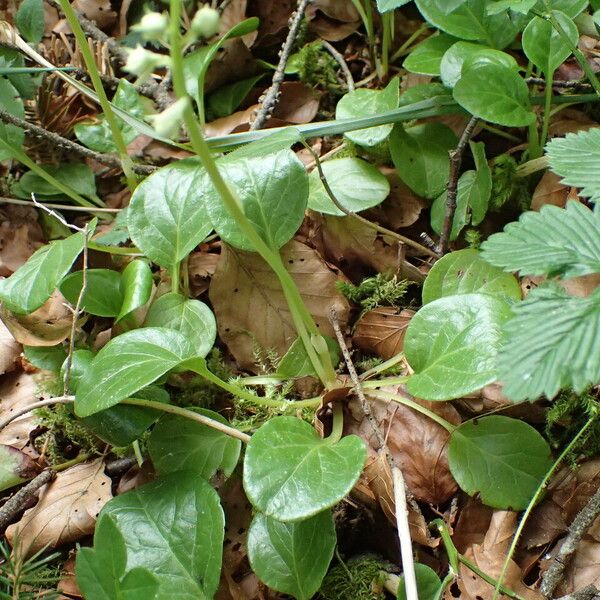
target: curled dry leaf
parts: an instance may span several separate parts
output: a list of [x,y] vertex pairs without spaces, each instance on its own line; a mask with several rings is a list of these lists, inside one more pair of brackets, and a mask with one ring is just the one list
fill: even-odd
[[460,511],[459,517],[452,534],[452,539],[458,551],[464,554],[467,549],[474,544],[481,544],[489,527],[493,513],[493,509],[482,504],[477,498],[469,497],[465,505]]
[[401,352],[403,348],[403,342],[406,330],[411,319],[414,314],[413,310],[402,310],[391,307],[379,307],[364,314],[356,324],[352,339],[354,345],[365,352],[375,355],[386,360]]
[[37,215],[35,209],[22,206],[5,205],[0,210],[0,276],[8,277],[22,265],[44,242],[42,230],[37,221]]
[[198,297],[208,289],[210,280],[216,269],[219,259],[219,254],[201,251],[189,254],[188,262],[188,266],[191,296]]
[[229,83],[237,82],[242,79],[249,78],[261,71],[245,43],[239,38],[234,38],[226,41],[219,50],[216,56],[211,63],[206,75],[204,91],[209,93]]
[[1,320],[0,323],[0,375],[13,371],[19,361],[19,359],[22,349],[21,345],[17,342]]
[[[254,352],[257,347],[274,350],[279,356],[283,356],[297,336],[282,289],[276,276],[258,254],[245,253],[223,245],[221,257],[209,289],[209,294],[217,319],[219,334],[241,367],[253,371],[257,369]],[[335,308],[342,328],[347,321],[350,307],[348,302],[337,290],[335,284],[339,277],[313,248],[292,239],[281,250],[282,259],[299,290],[307,307],[324,335],[334,336],[328,317],[331,308]]]
[[40,490],[38,503],[34,507],[26,511],[20,521],[7,529],[6,534],[8,540],[13,546],[17,535],[23,552],[29,555],[47,546],[52,548],[77,541],[93,533],[98,514],[103,506],[112,498],[110,478],[104,474],[104,463],[99,459],[89,463],[80,464],[57,474],[55,479]]
[[310,25],[312,30],[316,32],[322,39],[335,42],[344,39],[356,31],[361,24],[360,17],[354,5],[346,0],[317,0],[307,9],[307,13],[311,19]]
[[[219,34],[223,34],[247,18],[247,0],[234,0],[228,3],[227,3],[221,15]],[[242,37],[242,39],[247,47],[251,47],[258,35],[257,30]]]
[[110,0],[75,0],[72,4],[73,8],[81,13],[89,19],[95,21],[98,26],[102,29],[109,28],[116,24],[117,18],[117,14],[112,8]]
[[546,204],[554,205],[563,208],[566,204],[571,188],[562,184],[559,176],[550,171],[546,171],[536,187],[533,193],[531,205],[531,210],[539,211],[542,206]]

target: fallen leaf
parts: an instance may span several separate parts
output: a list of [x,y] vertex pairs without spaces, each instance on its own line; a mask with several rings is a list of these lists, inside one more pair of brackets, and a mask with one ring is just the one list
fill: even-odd
[[216,57],[212,61],[206,74],[204,89],[205,93],[209,93],[229,83],[237,82],[241,79],[249,78],[260,72],[260,67],[243,41],[239,38],[234,38],[226,41],[217,53]]
[[356,31],[361,24],[360,16],[352,3],[345,0],[317,0],[307,9],[307,13],[310,19],[310,26],[319,36],[328,41],[339,41],[347,37]]
[[297,5],[295,0],[248,0],[247,16],[257,16],[260,21],[257,38],[254,44],[263,48],[271,46],[276,46],[280,47],[288,28],[288,22]]
[[590,585],[600,587],[600,544],[588,535],[586,535],[580,541],[575,552],[571,557],[557,590],[555,592],[557,597],[569,594],[582,589]]
[[36,209],[22,206],[5,205],[0,210],[0,276],[8,277],[22,265],[44,242],[42,230],[37,221]]
[[542,206],[548,204],[564,208],[571,188],[562,184],[559,176],[550,171],[546,171],[533,192],[531,206],[531,210],[539,211]]
[[465,505],[461,510],[452,535],[452,540],[459,552],[464,553],[469,547],[475,544],[481,544],[490,525],[493,513],[493,509],[482,504],[477,498],[469,497]]
[[1,320],[0,323],[0,376],[10,371],[13,371],[19,361],[19,358],[23,347],[17,342]]
[[[238,251],[224,244],[220,260],[210,285],[209,296],[217,318],[219,335],[242,368],[256,372],[255,347],[274,350],[279,356],[283,356],[297,336],[288,307],[277,277],[258,254]],[[334,335],[328,316],[331,308],[336,310],[341,326],[345,326],[350,308],[348,301],[337,291],[335,284],[340,277],[312,248],[293,239],[281,249],[282,259],[297,286],[309,310],[324,335]]]
[[58,600],[68,600],[68,598],[78,597],[81,598],[82,596],[81,592],[77,584],[75,574],[75,553],[74,551],[70,553],[69,557],[61,569],[61,578],[57,586],[57,591],[61,592],[69,595],[59,597]]
[[117,22],[117,14],[112,8],[110,0],[74,0],[72,3],[73,8],[81,13],[89,19],[95,21],[99,28],[104,29],[112,27]]
[[[230,30],[233,27],[246,19],[247,8],[248,0],[233,0],[227,4],[221,15],[220,26],[220,33],[223,34]],[[251,47],[257,37],[258,33],[259,32],[255,31],[241,37],[247,47]]]
[[191,253],[188,258],[188,267],[190,286],[190,292],[193,297],[198,297],[208,289],[210,283],[210,279],[215,272],[219,259],[219,254],[203,251]]
[[6,537],[13,546],[17,536],[20,546],[26,554],[30,555],[45,547],[55,548],[68,543],[73,543],[93,533],[98,514],[103,506],[112,498],[110,478],[104,474],[104,462],[100,459],[88,463],[80,464],[58,473],[55,479],[40,490],[38,503],[32,508],[26,511],[20,521],[6,529]]

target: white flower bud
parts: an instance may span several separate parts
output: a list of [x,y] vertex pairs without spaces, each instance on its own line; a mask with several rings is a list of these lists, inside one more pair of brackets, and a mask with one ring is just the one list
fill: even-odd
[[198,36],[209,38],[218,33],[220,25],[220,16],[218,11],[205,5],[197,11],[192,20],[191,25],[191,30]]
[[124,70],[130,73],[137,75],[141,78],[145,78],[153,72],[158,66],[167,66],[169,63],[169,57],[149,51],[138,45],[134,50],[128,50],[128,56],[126,64],[124,66]]
[[167,14],[155,12],[150,12],[145,14],[137,24],[131,27],[131,29],[142,34],[142,37],[146,40],[158,40],[162,38],[166,31],[168,26],[168,19]]
[[182,123],[183,118],[183,114],[189,103],[189,98],[185,97],[178,100],[162,112],[154,115],[150,115],[146,117],[151,123],[155,131],[162,137],[170,138],[177,134]]

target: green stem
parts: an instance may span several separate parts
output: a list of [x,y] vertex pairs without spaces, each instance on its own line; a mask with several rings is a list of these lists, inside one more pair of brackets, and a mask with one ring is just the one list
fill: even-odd
[[376,389],[389,386],[405,384],[409,377],[409,376],[397,376],[375,380],[368,380],[361,383],[361,388],[366,389]]
[[392,37],[394,32],[394,11],[388,11],[382,15],[382,27],[383,31],[382,38],[382,76],[387,76],[389,68],[389,54],[392,41]]
[[388,370],[402,361],[404,357],[404,353],[400,352],[391,358],[378,365],[374,366],[373,368],[369,369],[361,374],[361,380],[364,381],[377,374],[384,372]]
[[512,542],[505,559],[496,586],[492,600],[496,600],[501,589],[501,585],[503,581],[525,525],[533,509],[536,505],[552,476],[568,455],[574,448],[582,436],[594,422],[596,417],[594,416],[587,421],[577,434],[565,448],[550,468],[536,490],[525,511],[515,532]]
[[539,141],[538,131],[536,121],[530,124],[528,129],[529,135],[529,142],[528,146],[529,152],[529,158],[533,159],[540,157],[542,153]]
[[553,94],[552,85],[554,76],[554,72],[546,75],[545,98],[543,121],[540,144],[540,148],[543,149],[546,143],[549,129],[549,124],[551,115],[552,99]]
[[340,441],[342,437],[343,433],[343,426],[344,422],[343,413],[343,404],[340,402],[334,402],[332,406],[333,413],[333,417],[332,430],[330,434],[327,438],[327,441],[332,444],[334,444]]
[[390,63],[394,63],[397,59],[404,55],[414,42],[421,34],[429,29],[429,25],[427,23],[423,23],[414,33],[410,35],[408,39],[395,51],[390,60]]
[[88,245],[90,249],[100,252],[118,255],[129,256],[145,256],[138,248],[134,247],[127,248],[118,246],[104,245],[90,241]]
[[71,5],[68,0],[58,0],[77,42],[88,71],[89,75],[105,117],[111,131],[112,137],[121,161],[123,171],[127,180],[128,186],[133,193],[137,185],[137,180],[133,168],[133,163],[128,154],[125,142],[115,114],[106,95],[96,63],[85,34]]
[[179,293],[180,273],[180,262],[177,262],[172,266],[170,275],[171,277],[171,291],[174,293]]

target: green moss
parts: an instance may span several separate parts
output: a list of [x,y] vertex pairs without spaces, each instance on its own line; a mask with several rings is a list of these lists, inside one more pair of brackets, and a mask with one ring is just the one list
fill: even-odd
[[517,169],[518,165],[515,159],[511,155],[503,154],[496,158],[492,166],[492,190],[489,207],[490,212],[497,212],[504,208],[510,208],[522,211],[529,209],[531,198],[528,188],[526,179],[517,176]]
[[351,560],[346,564],[341,563],[332,568],[326,576],[319,592],[318,598],[322,600],[384,600],[385,596],[382,590],[382,578],[385,579],[385,570],[389,565],[372,556],[366,556]]
[[380,273],[375,276],[364,279],[358,286],[341,281],[336,284],[338,290],[350,300],[361,307],[361,314],[380,306],[390,306],[400,308],[402,300],[412,282],[405,280],[399,280],[396,276],[390,277],[385,274]]
[[298,53],[298,73],[301,81],[310,87],[328,92],[334,95],[340,96],[343,92],[342,86],[338,78],[337,73],[339,66],[335,60],[327,51],[323,50],[322,45],[320,41],[315,41],[304,46]]
[[482,238],[480,232],[475,229],[467,229],[464,235],[465,240],[471,249],[479,249],[482,242]]

